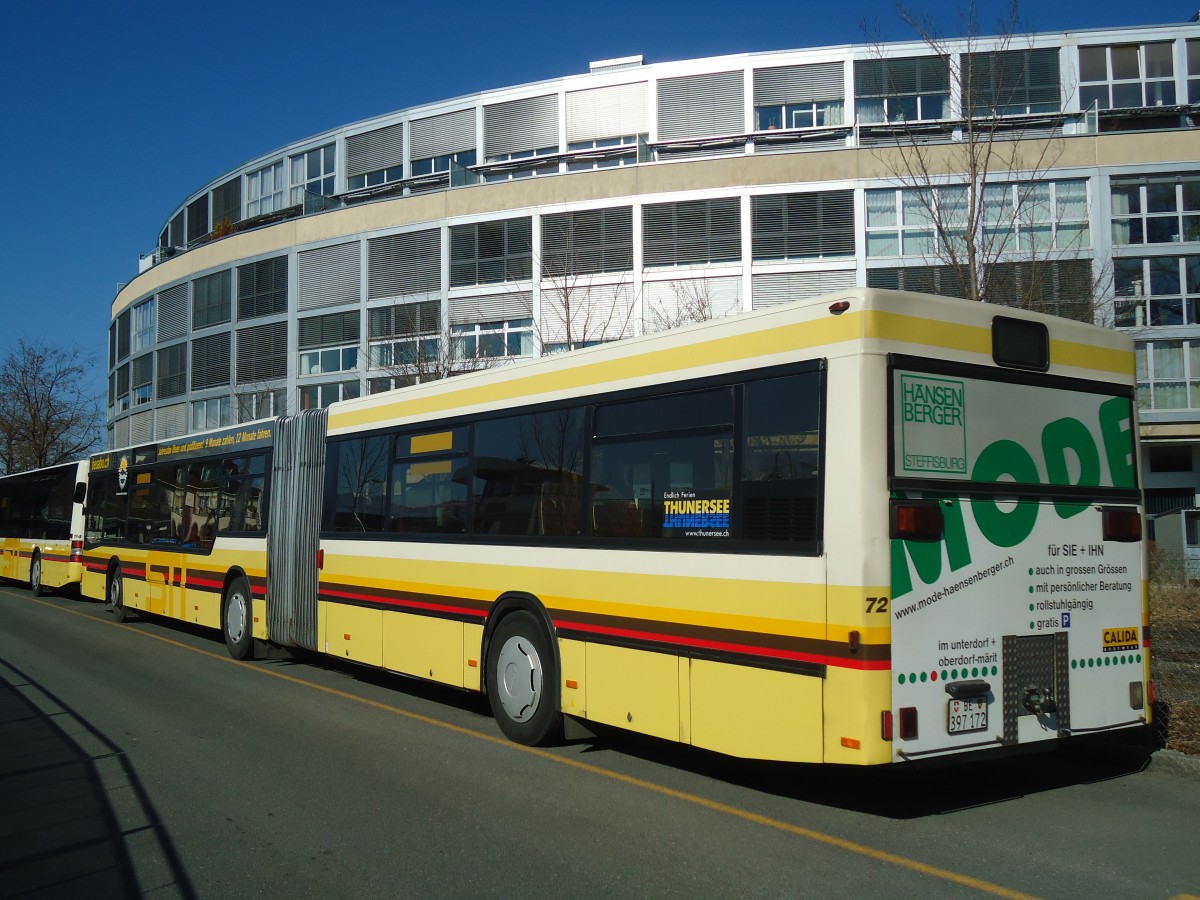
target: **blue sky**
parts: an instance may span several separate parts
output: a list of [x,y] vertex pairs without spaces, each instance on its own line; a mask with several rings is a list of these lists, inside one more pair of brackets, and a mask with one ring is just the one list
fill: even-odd
[[[261,1],[253,4],[209,0],[200,4],[15,2],[6,7],[4,53],[0,55],[0,170],[6,175],[0,215],[0,354],[19,338],[41,338],[92,357],[102,385],[109,308],[118,284],[136,275],[139,255],[152,250],[167,215],[187,194],[250,158],[324,130],[419,103],[586,71],[589,61],[642,53],[647,63],[730,53],[865,42],[864,23],[875,22],[882,40],[914,39],[891,0],[861,0],[853,4],[753,2],[438,3]],[[1022,13],[1030,30],[1046,31],[1185,21],[1195,8],[1135,4],[1108,0],[1031,3]],[[960,4],[915,0],[910,7],[933,20],[946,37],[960,33]],[[981,32],[992,33],[1006,4],[976,0]]]

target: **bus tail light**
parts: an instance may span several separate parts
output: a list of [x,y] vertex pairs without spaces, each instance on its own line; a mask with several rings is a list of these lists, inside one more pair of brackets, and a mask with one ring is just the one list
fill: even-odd
[[899,735],[902,740],[907,740],[916,739],[918,735],[918,715],[916,707],[905,707],[899,709]]
[[324,549],[318,549],[316,556],[316,567],[318,571],[323,570],[324,556]]
[[891,710],[883,710],[881,717],[881,736],[883,741],[892,741],[893,737],[893,718]]
[[1102,514],[1103,537],[1105,541],[1125,542],[1136,542],[1142,539],[1142,527],[1141,516],[1137,508],[1119,507],[1103,507]]
[[82,562],[82,552],[83,544],[82,540],[72,540],[70,546],[70,562]]
[[943,516],[940,504],[936,502],[899,501],[893,503],[891,521],[891,538],[914,541],[936,541],[941,539],[943,534]]
[[1148,680],[1146,683],[1146,698],[1149,706],[1153,707],[1155,700],[1154,684],[1152,680]]

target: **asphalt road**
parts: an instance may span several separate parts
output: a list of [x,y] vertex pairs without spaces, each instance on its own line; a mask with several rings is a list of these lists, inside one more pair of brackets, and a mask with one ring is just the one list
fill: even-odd
[[740,762],[610,731],[543,752],[505,742],[478,697],[316,658],[233,662],[217,634],[141,618],[118,626],[99,605],[69,597],[36,598],[9,584],[0,595],[0,897],[489,897],[930,897],[1176,898],[1200,894],[1200,779],[1145,764],[1145,753],[1073,752],[926,771],[867,772]]

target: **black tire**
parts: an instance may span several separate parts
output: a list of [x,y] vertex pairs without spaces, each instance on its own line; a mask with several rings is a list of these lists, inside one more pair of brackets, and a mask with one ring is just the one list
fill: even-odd
[[253,655],[252,614],[252,598],[248,581],[243,577],[239,576],[230,583],[223,596],[221,619],[223,632],[228,651],[232,658],[239,660],[251,659]]
[[41,554],[35,551],[30,561],[29,586],[30,590],[35,597],[42,596],[44,592],[42,581],[42,559]]
[[119,568],[115,568],[110,572],[106,592],[106,602],[112,613],[114,622],[121,623],[129,619],[129,613],[123,602],[123,584]]
[[562,739],[563,721],[560,705],[560,685],[549,640],[536,618],[530,612],[519,610],[504,617],[497,626],[489,644],[486,674],[489,704],[502,732],[513,742],[533,746],[547,744]]

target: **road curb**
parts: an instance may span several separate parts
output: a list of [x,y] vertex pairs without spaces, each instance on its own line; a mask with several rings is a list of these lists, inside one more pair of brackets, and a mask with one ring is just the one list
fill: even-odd
[[1168,749],[1154,751],[1150,758],[1149,768],[1156,772],[1165,772],[1195,779],[1200,781],[1200,757]]

